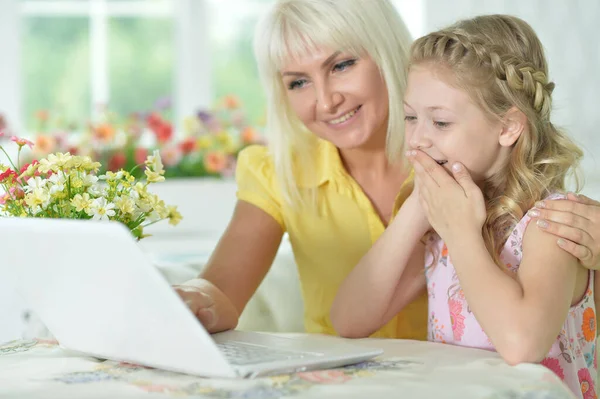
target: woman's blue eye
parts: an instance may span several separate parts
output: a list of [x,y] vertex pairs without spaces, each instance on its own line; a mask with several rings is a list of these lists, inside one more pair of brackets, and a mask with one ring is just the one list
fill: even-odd
[[335,64],[333,68],[334,71],[343,71],[356,63],[356,59],[350,59],[352,60],[348,60]]
[[434,121],[434,125],[440,128],[446,128],[450,126],[451,124],[450,122],[446,122]]
[[408,122],[415,121],[417,118],[414,116],[405,116],[404,120]]
[[304,79],[300,79],[292,81],[288,85],[288,89],[291,90],[292,90],[303,87],[303,86],[306,82],[306,80]]

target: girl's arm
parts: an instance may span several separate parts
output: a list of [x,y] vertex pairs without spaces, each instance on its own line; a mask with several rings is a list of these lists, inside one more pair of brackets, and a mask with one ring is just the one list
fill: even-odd
[[539,362],[546,356],[560,331],[573,300],[578,272],[582,270],[576,258],[556,246],[554,238],[530,224],[526,231],[523,241],[523,258],[516,277],[512,277],[497,266],[488,253],[480,233],[475,231],[445,241],[459,278],[460,284],[470,308],[499,353],[508,363],[513,364],[524,362]]
[[[600,308],[600,271],[595,271],[594,274],[594,299],[596,311],[597,313]],[[600,329],[596,327],[596,331],[597,335],[600,335]]]
[[420,240],[429,227],[416,195],[411,195],[406,201],[384,233],[343,282],[332,305],[331,314],[332,325],[340,336],[356,338],[368,336],[379,329],[395,316],[402,308],[416,298],[425,287],[424,268],[424,246]]
[[431,158],[421,151],[412,151],[408,157],[413,163],[416,177],[420,182],[419,194],[430,223],[446,244],[459,278],[460,284],[470,308],[498,351],[508,363],[533,362],[541,361],[547,354],[560,331],[571,304],[576,299],[575,288],[583,294],[587,275],[573,256],[555,245],[555,239],[530,223],[523,239],[523,258],[516,277],[511,276],[493,262],[484,244],[481,231],[486,218],[485,202],[482,192],[472,180],[466,168],[457,162],[452,165],[453,175],[451,176]]

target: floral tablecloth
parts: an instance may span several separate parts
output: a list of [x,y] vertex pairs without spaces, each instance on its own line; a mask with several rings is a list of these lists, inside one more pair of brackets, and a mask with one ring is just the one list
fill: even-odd
[[574,397],[556,376],[543,366],[527,364],[511,367],[502,361],[495,353],[426,342],[370,339],[355,341],[360,344],[384,349],[384,355],[372,361],[333,370],[307,372],[250,380],[207,379],[82,356],[63,349],[54,341],[40,340],[23,340],[0,344],[0,398],[39,399],[57,399],[86,398],[94,399],[123,398],[249,398],[445,398],[514,399],[561,398],[570,399]]

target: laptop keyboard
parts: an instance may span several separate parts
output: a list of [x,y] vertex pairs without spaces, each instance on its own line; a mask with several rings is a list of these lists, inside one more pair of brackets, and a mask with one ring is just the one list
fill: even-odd
[[290,351],[245,343],[233,341],[217,344],[217,345],[229,362],[233,365],[241,366],[250,364],[297,359],[322,356],[321,354],[309,352]]

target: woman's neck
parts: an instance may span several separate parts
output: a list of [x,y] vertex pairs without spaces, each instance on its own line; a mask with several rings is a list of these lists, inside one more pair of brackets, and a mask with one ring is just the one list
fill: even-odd
[[394,175],[405,170],[401,161],[390,164],[386,151],[386,133],[384,130],[381,134],[377,134],[368,142],[359,147],[347,149],[340,149],[339,152],[342,163],[349,174],[354,178],[371,180],[376,179],[384,179],[390,176],[390,174]]
[[384,147],[379,149],[373,148],[363,148],[343,149],[339,150],[341,160],[347,172],[354,177],[363,177],[370,180],[375,179],[380,179],[388,175],[393,170],[397,170],[397,166],[390,164]]

